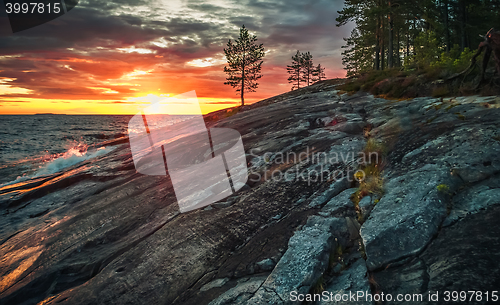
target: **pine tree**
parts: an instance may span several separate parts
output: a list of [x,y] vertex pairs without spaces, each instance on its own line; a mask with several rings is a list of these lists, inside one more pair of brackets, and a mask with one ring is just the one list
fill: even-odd
[[230,75],[225,79],[228,81],[223,84],[231,85],[233,88],[237,88],[235,92],[240,92],[242,107],[244,104],[244,96],[245,92],[255,92],[255,90],[258,86],[257,80],[262,77],[261,73],[262,58],[265,56],[263,44],[257,45],[256,42],[257,39],[255,35],[251,36],[250,35],[244,25],[243,25],[240,30],[239,38],[233,42],[229,39],[227,46],[224,50],[225,55],[229,66],[224,66],[224,72]]
[[313,82],[318,82],[322,80],[326,79],[325,73],[324,72],[325,68],[320,65],[322,64],[319,64],[314,68],[313,73]]
[[312,59],[312,55],[308,52],[306,53],[302,53],[301,56],[301,73],[302,71],[301,79],[308,87],[312,82],[312,75],[314,68]]
[[299,49],[297,52],[293,57],[292,55],[292,63],[291,65],[287,65],[287,71],[290,75],[288,79],[288,83],[292,83],[292,87],[291,90],[298,89],[300,89],[301,80],[301,76],[302,60]]
[[385,46],[384,39],[384,7],[386,0],[345,0],[343,9],[338,12],[339,16],[335,19],[338,23],[337,26],[342,26],[354,21],[356,26],[352,31],[350,37],[344,38],[346,45],[342,54],[343,58],[343,63],[347,72],[347,76],[351,76],[374,68],[379,69],[384,67]]
[[[428,60],[435,62],[443,58],[442,54],[452,55],[454,59],[458,59],[457,54],[451,54],[457,44],[459,50],[463,51],[467,48],[476,48],[483,38],[479,37],[492,27],[500,28],[500,0],[425,0],[421,1],[405,0],[344,0],[344,6],[337,18],[338,26],[354,23],[355,27],[346,41],[345,50],[342,54],[344,63],[348,76],[362,73],[373,69],[377,70],[387,68],[404,66],[409,69],[430,65]],[[435,35],[436,39],[431,49],[422,45],[422,37]]]

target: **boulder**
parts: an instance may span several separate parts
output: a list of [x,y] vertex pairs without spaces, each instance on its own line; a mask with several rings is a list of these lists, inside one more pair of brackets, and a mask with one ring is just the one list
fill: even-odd
[[311,216],[301,230],[297,231],[289,241],[288,249],[264,283],[249,301],[251,304],[299,304],[291,301],[291,293],[296,292],[300,294],[304,294],[308,292],[312,285],[322,276],[328,265],[329,256],[335,244],[334,234],[345,231],[345,220],[337,218],[326,218],[318,216]]
[[361,227],[361,236],[365,246],[367,258],[367,265],[369,270],[374,270],[385,267],[387,264],[418,253],[422,251],[436,233],[446,215],[446,205],[436,187],[441,184],[454,185],[454,180],[446,169],[433,165],[428,165],[418,170],[410,172],[400,177],[389,180],[385,187],[387,191],[374,208],[371,215]]

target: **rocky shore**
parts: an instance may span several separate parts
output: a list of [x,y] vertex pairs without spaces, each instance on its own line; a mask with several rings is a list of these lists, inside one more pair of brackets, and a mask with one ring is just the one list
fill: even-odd
[[[377,297],[391,295],[394,299],[381,302],[365,299],[340,301],[330,298],[304,304],[445,304],[445,291],[482,291],[482,299],[472,299],[474,304],[492,304],[492,292],[500,288],[500,148],[500,97],[417,98],[409,100],[387,100],[364,93],[341,94],[329,80],[232,111],[220,111],[205,117],[207,126],[233,128],[241,133],[247,156],[249,179],[245,187],[231,196],[202,209],[180,214],[170,178],[140,175],[135,170],[128,141],[123,139],[105,143],[117,146],[111,153],[76,165],[63,172],[0,188],[0,304],[219,304],[301,304],[298,295],[366,293]],[[360,165],[358,158],[371,139],[384,146],[386,152],[381,157],[383,193],[368,193],[356,204],[352,199],[357,190],[356,172]],[[397,294],[422,294],[422,300],[395,301]],[[432,297],[437,291],[439,295],[437,302]]]

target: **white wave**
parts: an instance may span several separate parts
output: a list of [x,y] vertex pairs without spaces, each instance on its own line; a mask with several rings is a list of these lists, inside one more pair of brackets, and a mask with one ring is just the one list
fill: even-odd
[[67,152],[50,156],[50,160],[45,162],[31,175],[26,174],[19,176],[13,181],[5,183],[0,185],[2,187],[24,181],[31,179],[56,173],[76,164],[93,158],[107,154],[115,149],[117,147],[101,147],[95,150],[87,150],[87,145],[83,146],[80,144],[69,149]]
[[104,155],[114,150],[114,147],[102,147],[94,151],[86,151],[88,150],[82,152],[75,148],[72,148],[65,153],[60,157],[52,160],[38,170],[34,176],[35,177],[47,175],[51,174],[56,173],[76,164],[99,156]]

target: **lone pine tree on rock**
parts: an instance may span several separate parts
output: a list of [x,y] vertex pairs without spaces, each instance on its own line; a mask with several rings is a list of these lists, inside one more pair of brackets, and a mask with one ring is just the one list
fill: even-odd
[[257,39],[255,35],[251,36],[243,24],[240,30],[239,38],[233,42],[229,40],[224,51],[228,64],[229,65],[224,67],[224,72],[228,74],[227,80],[224,84],[230,85],[234,88],[236,88],[236,92],[240,92],[241,100],[241,106],[244,106],[244,96],[245,92],[255,92],[258,85],[257,80],[262,77],[261,73],[262,58],[265,56],[263,44],[257,45],[256,42]]

